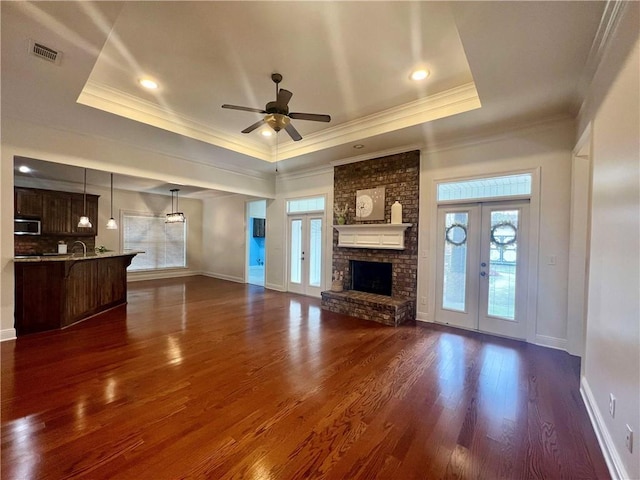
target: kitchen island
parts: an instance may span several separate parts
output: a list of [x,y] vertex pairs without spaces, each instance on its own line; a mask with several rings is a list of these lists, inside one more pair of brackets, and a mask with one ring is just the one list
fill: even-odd
[[109,309],[127,303],[127,283],[126,270],[135,255],[143,252],[106,252],[97,254],[69,255],[18,256],[14,258],[15,278],[15,327],[18,336],[66,327]]

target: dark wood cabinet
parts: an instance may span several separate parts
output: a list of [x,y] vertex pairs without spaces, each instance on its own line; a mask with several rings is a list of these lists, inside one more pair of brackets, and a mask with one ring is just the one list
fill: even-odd
[[41,218],[43,213],[43,198],[40,190],[24,188],[15,188],[14,193],[14,211],[15,217],[30,218]]
[[63,194],[59,192],[45,192],[43,196],[42,235],[63,235],[71,232],[71,197],[67,194]]
[[[74,194],[71,200],[71,232],[75,235],[86,235],[97,236],[98,214],[98,196],[87,194],[86,199],[86,211],[85,208],[83,194]],[[86,214],[92,223],[92,227],[89,228],[79,227],[78,222],[79,218]]]
[[[40,218],[42,223],[42,235],[92,236],[96,236],[98,232],[98,195],[86,194],[86,211],[84,203],[84,195],[80,193],[66,192],[26,188],[15,188],[15,216]],[[85,212],[90,219],[92,224],[91,228],[78,227],[78,221]]]
[[113,307],[126,303],[127,295],[126,270],[135,254],[123,254],[110,257],[100,257],[74,259],[70,258],[46,261],[15,261],[15,327],[18,335],[22,335],[65,327]]

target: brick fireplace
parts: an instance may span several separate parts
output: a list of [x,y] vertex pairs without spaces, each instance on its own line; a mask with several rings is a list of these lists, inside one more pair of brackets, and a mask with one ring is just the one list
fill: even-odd
[[[350,214],[347,219],[347,223],[389,223],[391,216],[391,206],[397,199],[403,206],[403,223],[412,223],[405,233],[405,248],[401,250],[368,248],[354,248],[338,247],[338,233],[334,228],[333,239],[333,271],[342,272],[344,292],[322,291],[322,307],[328,310],[396,326],[406,321],[415,319],[417,286],[419,183],[420,154],[418,150],[340,166],[334,167],[334,203],[342,207],[346,202],[350,207]],[[391,295],[352,290],[352,261],[388,263],[391,267]],[[357,222],[354,215],[356,191],[385,186],[385,219],[380,221]]]

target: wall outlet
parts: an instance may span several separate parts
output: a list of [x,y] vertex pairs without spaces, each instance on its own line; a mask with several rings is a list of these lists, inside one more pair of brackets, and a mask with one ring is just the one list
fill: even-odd
[[633,431],[630,426],[626,423],[626,437],[625,444],[629,452],[632,453],[633,451]]
[[420,297],[420,301],[421,305],[426,305],[427,301],[427,298],[423,296],[424,297]]
[[610,392],[609,403],[609,412],[611,416],[611,417],[615,418],[615,411],[616,397],[612,394]]

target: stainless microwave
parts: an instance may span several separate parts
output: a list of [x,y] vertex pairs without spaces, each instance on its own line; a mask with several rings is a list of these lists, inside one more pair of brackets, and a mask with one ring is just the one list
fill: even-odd
[[14,235],[41,235],[41,220],[25,219],[14,219]]

